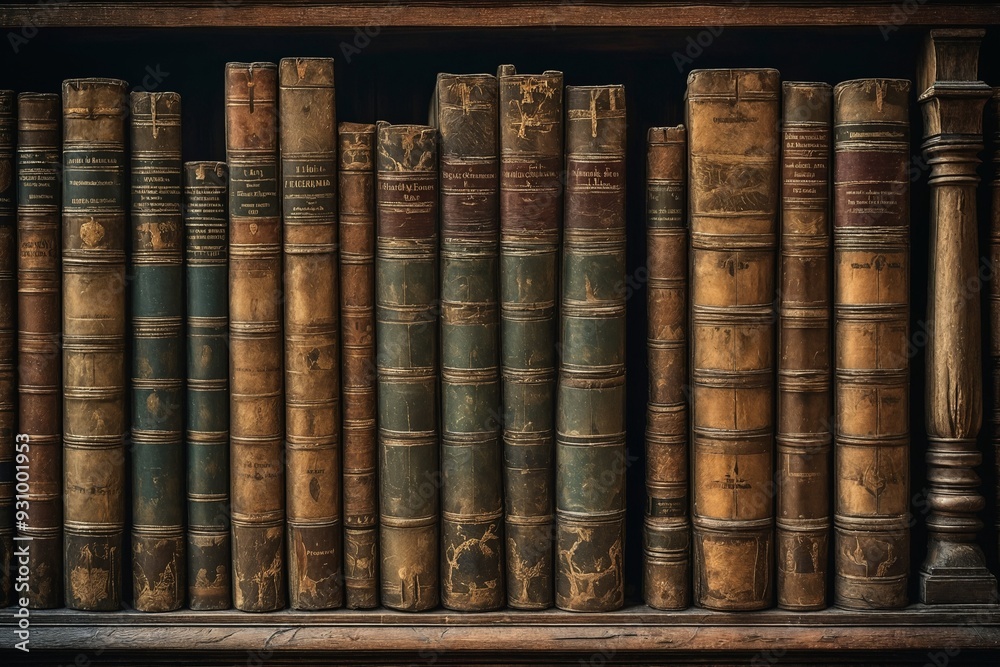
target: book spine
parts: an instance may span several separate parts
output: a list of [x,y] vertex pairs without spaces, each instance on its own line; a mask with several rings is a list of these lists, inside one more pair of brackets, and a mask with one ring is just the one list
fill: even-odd
[[835,603],[842,607],[864,609],[905,607],[909,569],[909,336],[909,81],[888,79],[864,79],[841,83],[834,88],[834,269],[836,449],[834,527],[835,573]]
[[441,294],[442,506],[442,603],[446,608],[463,611],[497,610],[505,605],[503,547],[502,453],[501,449],[498,280],[499,268],[497,81],[493,75],[440,75],[437,80],[436,119],[440,135]]
[[15,482],[14,474],[17,425],[17,328],[15,249],[17,224],[17,202],[14,175],[17,116],[16,94],[10,90],[0,90],[0,607],[8,606],[13,600],[12,566],[14,562]]
[[507,64],[499,72],[500,176],[500,295],[503,434],[507,604],[515,609],[543,609],[553,605],[554,457],[558,274],[563,182],[563,73],[549,70],[539,75],[519,75]]
[[270,611],[284,608],[286,595],[284,548],[285,515],[283,350],[282,323],[282,240],[277,157],[277,67],[272,63],[229,63],[226,67],[226,126],[227,160],[230,175],[229,206],[230,412],[230,476],[234,606],[241,611]]
[[376,290],[380,511],[381,598],[385,607],[415,612],[436,607],[439,599],[439,514],[438,346],[437,301],[438,297],[437,234],[438,210],[437,132],[428,126],[381,124],[377,125],[377,219]]
[[687,318],[687,265],[686,159],[687,139],[685,126],[649,128],[648,139],[646,186],[647,254],[648,281],[647,286],[649,395],[646,428],[646,483],[647,501],[643,533],[643,586],[645,603],[657,609],[684,609],[690,605],[690,526],[688,493],[688,407],[684,388],[688,379]]
[[132,326],[133,343],[132,404],[132,533],[133,604],[138,611],[168,611],[178,609],[185,600],[183,404],[184,400],[183,325],[183,268],[181,194],[181,98],[172,92],[132,92],[131,97],[131,124]]
[[627,464],[625,438],[625,277],[625,92],[623,86],[589,86],[566,88],[566,185],[563,254],[562,258],[561,351],[556,413],[556,606],[570,611],[609,611],[621,607],[624,599],[625,475]]
[[18,536],[31,539],[28,558],[27,597],[30,609],[62,607],[62,419],[60,254],[61,250],[60,217],[60,99],[58,94],[21,93],[18,97],[17,187],[18,305],[19,433],[27,436],[27,441],[18,440],[26,459],[24,463],[28,478],[26,517],[18,530]]
[[125,230],[126,161],[125,144],[126,82],[113,79],[74,79],[63,82],[63,231],[63,358],[64,567],[66,607],[95,611],[117,610],[121,605],[125,464]]
[[228,224],[228,168],[224,162],[189,162],[184,164],[184,202],[187,333],[187,399],[186,422],[187,464],[187,568],[188,606],[194,610],[228,609],[232,602],[229,474],[229,348],[227,228]]
[[779,160],[779,77],[777,71],[762,69],[692,71],[688,78],[686,109],[689,136],[691,309],[693,596],[697,606],[720,610],[754,610],[769,607],[773,601],[773,502],[775,293]]
[[339,126],[339,191],[342,386],[343,496],[345,605],[353,610],[378,607],[378,515],[375,334],[374,266],[375,258],[375,125],[342,122]]
[[[994,451],[995,479],[1000,480],[1000,280],[996,274],[1000,269],[1000,87],[995,87],[985,110],[987,127],[991,129],[988,148],[991,152],[992,164],[990,185],[992,193],[990,212],[989,243],[989,255],[993,278],[990,282],[989,301],[989,313],[990,351],[992,366],[992,440]],[[995,487],[995,505],[996,509],[994,531],[997,541],[997,549],[1000,553],[1000,482]]]
[[778,607],[791,610],[823,609],[827,604],[827,572],[831,515],[830,481],[833,414],[831,344],[831,232],[830,227],[831,87],[824,83],[787,82],[783,84],[783,104],[778,355],[776,465],[777,507],[776,536],[777,571],[776,586]]
[[284,246],[285,390],[285,434],[286,440],[289,595],[291,608],[311,610],[341,607],[343,596],[340,509],[340,379],[337,250],[337,148],[333,59],[327,58],[286,58],[279,63],[279,118]]

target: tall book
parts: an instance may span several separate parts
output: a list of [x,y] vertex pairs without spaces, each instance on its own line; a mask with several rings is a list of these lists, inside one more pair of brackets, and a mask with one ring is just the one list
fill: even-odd
[[777,605],[785,610],[823,609],[826,605],[831,515],[830,487],[833,409],[831,343],[831,232],[830,227],[831,87],[826,83],[784,82],[783,91],[780,235],[779,329],[778,338],[776,469],[777,502],[776,541],[777,565]]
[[32,608],[54,608],[62,605],[62,446],[61,312],[60,265],[61,245],[60,222],[60,96],[52,93],[22,93],[18,97],[17,185],[18,307],[19,433],[28,435],[28,441],[18,441],[18,453],[26,456],[25,468],[29,481],[26,518],[19,526],[18,536],[31,539],[28,558],[27,590],[28,606]]
[[342,605],[340,449],[340,379],[337,250],[337,148],[333,59],[325,58],[286,58],[279,63],[279,112],[284,250],[285,394],[289,595],[292,609],[333,609]]
[[376,315],[380,514],[381,600],[387,608],[418,612],[437,606],[439,599],[439,509],[438,351],[437,310],[438,288],[437,235],[438,209],[437,130],[419,125],[391,125],[381,121],[377,126],[377,180]]
[[187,347],[186,457],[187,461],[187,605],[194,610],[229,609],[231,602],[231,548],[229,510],[229,346],[227,229],[228,223],[228,168],[224,162],[186,162],[184,166],[184,202]]
[[93,611],[116,610],[121,606],[121,568],[125,517],[124,500],[125,468],[125,295],[126,183],[125,120],[128,84],[118,79],[69,79],[62,84],[63,116],[62,242],[63,308],[63,456],[65,604],[68,608]]
[[562,217],[563,129],[563,73],[549,70],[537,75],[517,74],[512,64],[499,67],[500,211],[500,297],[503,438],[507,605],[519,609],[543,609],[553,605],[554,457],[558,273]]
[[[990,212],[989,235],[989,255],[992,268],[1000,267],[1000,87],[996,87],[986,106],[986,127],[992,130],[987,133],[987,146],[991,156],[990,185],[992,193]],[[993,406],[991,435],[994,452],[995,479],[1000,479],[1000,280],[993,279],[990,283],[989,301],[990,343]],[[994,527],[998,550],[1000,550],[1000,484],[995,484],[995,503],[997,510]]]
[[138,611],[170,611],[181,607],[185,598],[184,517],[185,513],[184,478],[183,221],[182,215],[181,98],[177,93],[136,91],[131,94],[131,141],[132,317],[132,536],[133,604]]
[[12,570],[14,549],[15,506],[15,436],[18,432],[16,367],[17,363],[17,290],[15,253],[17,222],[17,190],[14,177],[17,118],[16,94],[10,90],[0,90],[0,606],[8,606],[13,600]]
[[685,389],[688,373],[687,259],[686,162],[687,136],[685,126],[649,128],[647,139],[646,206],[648,280],[647,285],[649,397],[646,426],[646,483],[647,501],[643,533],[643,598],[649,606],[659,609],[684,609],[690,605],[690,531],[688,476],[688,409]]
[[227,63],[225,81],[227,161],[230,175],[229,203],[230,421],[230,476],[234,606],[241,611],[273,611],[285,606],[286,588],[284,548],[285,512],[284,410],[281,205],[278,186],[277,106],[277,67],[272,63]]
[[375,125],[340,122],[338,130],[339,152],[339,210],[342,403],[344,559],[345,603],[348,608],[375,608],[378,604],[378,491],[377,472],[378,456],[376,418],[375,313],[374,283],[375,240]]
[[778,71],[767,69],[692,70],[687,81],[686,110],[689,139],[689,166],[692,460],[693,594],[697,606],[720,610],[752,610],[772,605],[775,588],[772,581],[774,516],[772,488],[774,437],[775,276],[778,202],[780,89]]
[[498,282],[499,275],[497,79],[487,74],[462,75],[438,74],[435,101],[435,123],[439,129],[441,256],[441,399],[442,403],[441,482],[441,554],[442,604],[447,608],[462,611],[496,610],[505,605],[504,572],[501,424],[499,418],[501,407]]
[[622,288],[625,276],[625,155],[626,123],[624,86],[566,87],[566,181],[561,303],[561,350],[556,413],[556,606],[571,611],[610,611],[622,606],[624,598],[623,556],[625,532],[625,294]]
[[906,606],[909,568],[909,335],[909,80],[863,79],[839,83],[834,89],[834,227],[835,403],[836,407],[834,501],[835,602],[838,606],[859,609],[896,608]]

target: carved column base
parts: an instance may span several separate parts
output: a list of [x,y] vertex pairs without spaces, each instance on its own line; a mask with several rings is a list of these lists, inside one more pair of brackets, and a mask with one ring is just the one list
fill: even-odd
[[997,600],[997,580],[986,567],[984,555],[980,547],[974,543],[957,542],[951,539],[946,541],[930,538],[928,554],[919,574],[919,592],[921,601],[925,604],[995,604]]

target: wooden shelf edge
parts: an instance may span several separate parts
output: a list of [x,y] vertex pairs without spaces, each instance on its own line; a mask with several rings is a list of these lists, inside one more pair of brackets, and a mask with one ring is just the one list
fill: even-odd
[[147,3],[138,2],[12,3],[0,7],[0,27],[37,29],[47,27],[94,28],[345,27],[366,26],[440,28],[444,27],[485,28],[520,27],[663,27],[744,26],[749,27],[955,25],[994,25],[1000,23],[1000,3],[978,4],[957,2],[920,5],[911,9],[907,3],[815,2],[782,3],[721,0],[714,2],[592,2],[588,0],[553,2],[502,2],[471,3],[427,1],[279,3],[248,0],[217,0],[211,3],[198,4],[187,2]]

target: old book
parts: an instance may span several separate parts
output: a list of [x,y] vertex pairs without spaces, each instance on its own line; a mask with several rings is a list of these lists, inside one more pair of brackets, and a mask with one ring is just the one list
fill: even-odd
[[283,344],[282,329],[282,239],[277,156],[277,67],[272,63],[227,63],[225,83],[227,160],[229,171],[229,248],[231,505],[234,607],[243,611],[271,611],[285,607],[286,589],[284,549],[285,500]]
[[[994,87],[992,96],[986,105],[985,118],[987,133],[987,148],[991,157],[990,184],[992,195],[990,209],[989,236],[989,258],[995,272],[1000,265],[1000,87]],[[990,281],[989,302],[989,320],[991,368],[992,372],[992,431],[991,435],[994,452],[995,479],[1000,479],[1000,280],[994,279]],[[997,540],[996,548],[1000,549],[1000,510],[995,514],[994,534]],[[995,484],[995,505],[1000,509],[1000,484]]]
[[717,610],[751,610],[770,607],[775,593],[772,578],[774,517],[772,475],[774,440],[775,273],[777,232],[780,93],[778,71],[768,69],[693,70],[688,77],[686,109],[689,144],[691,370],[693,573],[693,598],[696,605]]
[[63,117],[62,264],[63,284],[63,454],[65,606],[82,610],[114,610],[120,607],[125,514],[124,503],[125,463],[125,286],[126,192],[125,115],[128,108],[126,81],[111,79],[70,79],[62,84]]
[[337,249],[337,148],[333,59],[327,58],[286,58],[279,63],[279,141],[281,154],[282,206],[284,243],[285,404],[289,591],[290,607],[297,609],[329,609],[341,606],[343,596],[340,509],[340,380]]
[[185,600],[184,517],[184,450],[183,249],[181,129],[181,97],[175,92],[135,92],[130,95],[131,113],[132,344],[132,538],[133,604],[138,611],[169,611],[179,608]]
[[688,495],[688,406],[684,389],[688,376],[687,322],[688,242],[686,200],[686,127],[650,127],[647,137],[646,206],[647,242],[647,285],[649,397],[646,426],[646,510],[643,528],[643,598],[649,606],[660,609],[683,609],[690,605],[690,524]]
[[376,315],[380,514],[381,600],[387,608],[418,612],[437,606],[439,599],[439,470],[437,301],[438,297],[437,227],[438,215],[437,131],[422,125],[391,125],[381,121],[377,126],[377,178]]
[[500,295],[503,438],[507,605],[520,609],[543,609],[553,605],[554,455],[558,277],[560,230],[562,223],[563,123],[563,73],[549,70],[537,75],[517,74],[512,64],[499,67],[500,211]]
[[375,336],[374,266],[375,254],[375,125],[340,122],[338,130],[339,152],[339,210],[342,389],[343,494],[345,603],[347,607],[364,609],[378,607],[378,515]]
[[231,604],[231,548],[229,510],[229,422],[228,273],[227,231],[228,221],[228,170],[225,162],[187,162],[184,166],[184,204],[187,335],[187,398],[186,405],[187,493],[187,605],[194,610],[228,609]]
[[835,369],[834,384],[836,410],[834,496],[835,603],[848,608],[896,608],[906,606],[909,568],[909,336],[909,81],[892,79],[861,79],[838,84],[834,89],[834,260]]
[[61,329],[60,138],[60,96],[53,93],[23,93],[18,96],[17,184],[17,215],[19,422],[18,432],[28,436],[28,442],[17,442],[26,458],[25,467],[29,480],[27,517],[18,531],[19,536],[31,539],[28,558],[27,597],[30,608],[53,608],[62,606],[62,388],[60,343]]
[[557,607],[572,611],[610,611],[622,606],[624,598],[623,560],[625,521],[625,290],[625,155],[626,119],[623,85],[566,87],[566,182],[561,301],[560,361],[556,413],[556,541],[555,593]]
[[778,338],[776,467],[777,507],[776,536],[777,572],[777,606],[792,610],[822,609],[827,605],[827,571],[831,517],[830,483],[833,412],[831,342],[831,231],[830,227],[831,87],[826,83],[784,82],[783,93],[782,159],[781,172],[779,323]]
[[2,473],[0,477],[0,606],[8,606],[13,600],[12,569],[14,548],[15,498],[14,468],[15,462],[15,436],[18,432],[16,367],[17,363],[17,289],[15,255],[17,212],[16,186],[14,177],[17,112],[16,94],[10,90],[0,90],[0,469]]
[[462,611],[488,611],[505,606],[504,573],[501,425],[498,280],[499,267],[497,79],[487,74],[461,75],[439,74],[437,79],[435,121],[439,131],[441,259],[441,399],[442,403],[441,452],[441,570],[442,604],[447,608]]

